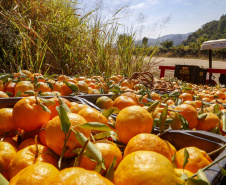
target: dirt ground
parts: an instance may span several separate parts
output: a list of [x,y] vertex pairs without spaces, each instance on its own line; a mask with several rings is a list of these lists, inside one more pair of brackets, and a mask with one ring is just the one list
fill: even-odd
[[[161,57],[157,58],[153,58],[152,61],[156,62],[157,61],[162,61],[152,67],[151,72],[152,72],[154,76],[159,77],[160,75],[160,74],[159,66],[167,66],[184,65],[197,65],[201,67],[208,68],[209,66],[209,60],[197,59],[178,58],[177,58],[165,58]],[[212,64],[212,68],[221,69],[226,69],[226,62],[218,61],[214,61],[213,59]],[[175,77],[174,76],[174,70],[166,70],[165,72],[165,76],[167,79]],[[219,78],[220,74],[214,73],[213,76],[215,77],[213,77],[216,82],[219,83]],[[209,77],[208,73],[207,76],[208,77]]]

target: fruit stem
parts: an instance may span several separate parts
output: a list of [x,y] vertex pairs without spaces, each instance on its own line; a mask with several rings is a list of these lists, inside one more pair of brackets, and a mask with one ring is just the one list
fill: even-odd
[[36,151],[35,158],[37,158],[39,153],[38,146],[38,135],[35,136],[35,141]]
[[207,154],[210,156],[220,151],[226,147],[226,144],[221,147]]
[[82,149],[78,155],[74,163],[73,167],[80,167],[82,161],[82,157],[89,142],[89,140],[88,138],[84,145]]

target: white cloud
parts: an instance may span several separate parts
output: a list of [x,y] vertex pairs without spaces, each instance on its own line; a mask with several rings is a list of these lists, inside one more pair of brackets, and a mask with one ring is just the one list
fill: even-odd
[[136,9],[136,10],[144,7],[145,5],[145,3],[138,3],[140,4],[133,5],[128,8],[132,9]]

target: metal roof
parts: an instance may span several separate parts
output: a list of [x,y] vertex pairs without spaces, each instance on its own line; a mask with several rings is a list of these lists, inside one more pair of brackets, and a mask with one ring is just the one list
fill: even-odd
[[226,39],[221,39],[219,40],[212,40],[204,42],[201,47],[201,50],[206,50],[215,49],[226,48]]

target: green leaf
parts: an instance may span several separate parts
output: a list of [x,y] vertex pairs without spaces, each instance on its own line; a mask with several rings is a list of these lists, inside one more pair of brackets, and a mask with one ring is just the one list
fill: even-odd
[[35,92],[33,91],[25,91],[22,93],[30,95],[35,95]]
[[226,176],[226,170],[220,166],[218,165],[221,169],[221,173],[225,176]]
[[114,168],[116,164],[117,156],[115,156],[112,162],[105,175],[105,176],[108,180],[113,181],[114,175]]
[[4,81],[8,79],[11,75],[9,74],[4,74],[6,75],[1,75],[0,78],[0,80]]
[[38,78],[34,75],[34,87],[36,87],[38,82]]
[[[119,92],[118,91],[116,92],[115,93],[111,98],[113,101],[118,97]],[[120,90],[120,89],[119,88],[119,90]]]
[[159,121],[159,124],[160,132],[163,132],[165,128],[167,115],[168,110],[168,106],[165,106],[161,113]]
[[203,170],[201,169],[199,169],[197,173],[197,179],[198,179],[202,180],[208,184],[209,184],[209,182]]
[[169,94],[169,97],[179,97],[180,93],[178,92],[171,92],[173,93]]
[[36,87],[35,85],[36,89],[36,90],[40,88],[41,84],[39,83],[37,83]]
[[74,92],[78,92],[79,91],[77,86],[66,81],[62,81]]
[[186,148],[184,150],[184,157],[183,168],[184,170],[184,168],[189,161],[188,162],[189,154]]
[[0,174],[0,185],[9,185],[9,183],[1,173]]
[[70,128],[71,124],[67,115],[67,113],[63,107],[64,106],[59,105],[61,106],[57,106],[56,109],[59,115],[61,123],[61,130],[66,134],[68,133]]
[[189,178],[187,181],[187,185],[191,185],[189,184],[194,185],[208,185],[210,184],[206,182],[201,179],[197,179]]
[[46,82],[49,87],[53,90],[54,90],[54,88],[51,82]]
[[182,128],[185,130],[189,130],[189,125],[187,120],[180,114],[179,113],[179,117],[182,124]]
[[153,103],[150,107],[148,107],[147,111],[150,112],[154,111],[157,106],[159,105],[159,101],[157,100],[154,102]]
[[49,99],[41,98],[39,99],[47,106],[52,106],[56,104],[56,103],[53,99]]
[[71,113],[71,111],[68,106],[64,103],[60,96],[57,94],[57,96],[60,106],[62,106],[67,113]]
[[80,125],[79,126],[83,128],[88,129],[100,131],[112,131],[112,129],[111,129],[106,125],[102,123],[96,122],[87,122],[87,123]]
[[225,133],[226,131],[226,115],[224,113],[221,118],[222,122],[222,129]]
[[94,134],[94,139],[98,140],[101,139],[106,138],[112,135],[111,132],[107,131],[109,132],[101,132],[95,135]]
[[189,179],[188,175],[185,173],[183,173],[180,178],[182,178],[180,179],[187,181],[185,180]]
[[22,94],[21,90],[20,90],[16,93],[15,97],[20,97]]
[[86,148],[88,144],[89,140],[87,140],[84,145],[82,149],[79,153],[75,160],[73,167],[80,167],[83,156]]
[[106,117],[108,119],[112,114],[116,114],[120,112],[120,110],[119,109],[115,107],[110,107],[112,108],[105,109],[102,113],[102,115]]
[[172,159],[172,163],[175,169],[177,166],[176,155],[176,151],[171,158]]
[[198,115],[198,119],[205,119],[207,117],[207,113],[202,114]]
[[41,101],[40,104],[40,105],[45,112],[51,113],[51,111],[47,108],[49,107],[45,106]]
[[213,113],[218,114],[220,112],[220,108],[219,104],[215,104],[213,111]]
[[6,91],[8,92],[4,92],[9,96],[12,96],[13,94],[13,93]]
[[[104,170],[106,169],[104,164],[103,162],[102,155],[100,151],[93,143],[89,141],[87,146],[86,151],[91,155],[93,159],[99,163]],[[77,141],[83,146],[84,146],[87,140],[87,139],[82,133],[78,132],[77,132],[72,129],[73,132],[75,133]]]

